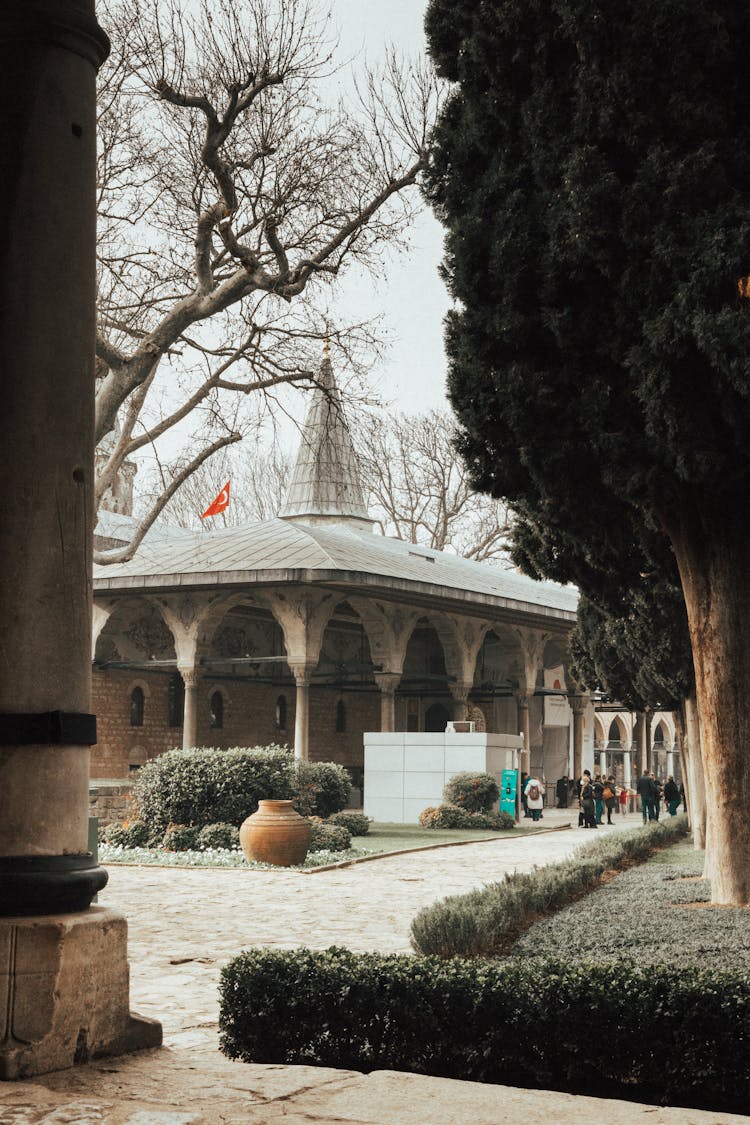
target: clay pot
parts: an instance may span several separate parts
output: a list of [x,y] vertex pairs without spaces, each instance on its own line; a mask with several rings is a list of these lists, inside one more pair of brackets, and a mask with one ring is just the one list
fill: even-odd
[[240,841],[243,852],[247,860],[282,866],[300,865],[306,857],[311,837],[311,825],[293,809],[292,800],[261,800],[257,811],[246,819],[240,827]]

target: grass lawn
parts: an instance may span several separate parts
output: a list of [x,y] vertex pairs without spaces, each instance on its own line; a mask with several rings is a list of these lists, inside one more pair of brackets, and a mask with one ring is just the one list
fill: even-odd
[[418,825],[378,822],[372,822],[367,836],[352,838],[352,847],[359,853],[364,852],[371,854],[417,849],[442,844],[485,840],[531,834],[540,830],[518,826],[512,829],[501,831],[453,829],[426,829]]
[[632,960],[638,964],[750,969],[750,908],[709,907],[701,904],[709,901],[709,884],[702,877],[704,853],[694,851],[689,839],[657,853],[647,862],[619,874],[609,882],[558,913],[531,927],[510,951],[510,957],[548,956],[602,962]]

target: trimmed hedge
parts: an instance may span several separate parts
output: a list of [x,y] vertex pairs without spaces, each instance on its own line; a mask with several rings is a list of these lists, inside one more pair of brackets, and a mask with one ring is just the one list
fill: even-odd
[[347,829],[351,836],[355,837],[359,837],[368,835],[370,826],[370,818],[361,813],[354,811],[343,811],[334,814],[329,818],[328,823],[341,826]]
[[461,895],[451,896],[420,911],[413,920],[411,928],[412,945],[418,952],[443,957],[490,957],[504,954],[521,933],[534,921],[564,906],[574,898],[594,887],[604,872],[646,859],[653,851],[674,841],[687,832],[687,818],[679,817],[629,831],[606,836],[580,848],[570,859],[522,874],[506,874],[504,881]]
[[357,953],[333,947],[326,952],[250,950],[233,959],[221,972],[220,1047],[227,1056],[252,1063],[309,1064],[364,1071],[388,1069],[477,1081],[744,1112],[750,1102],[750,1069],[738,1064],[750,1039],[750,975],[693,969],[586,963],[568,964],[556,960],[499,962]]
[[465,829],[488,830],[507,830],[515,827],[515,822],[513,816],[502,810],[487,812],[471,812],[464,808],[449,804],[444,804],[436,807],[427,807],[419,815],[419,822],[422,827],[430,829]]
[[149,761],[138,771],[133,793],[139,812],[152,834],[164,832],[170,823],[200,827],[216,823],[229,823],[238,828],[246,817],[255,812],[261,799],[290,799],[294,797],[294,758],[288,748],[273,745],[266,747],[221,749],[213,748],[175,749]]
[[305,817],[316,816],[323,818],[339,812],[345,808],[350,798],[351,786],[350,776],[344,766],[337,763],[300,761],[295,764],[293,781],[295,790],[294,808]]
[[310,817],[309,821],[311,826],[311,837],[308,852],[327,851],[337,852],[349,850],[351,846],[351,834],[345,826],[324,821],[316,817]]

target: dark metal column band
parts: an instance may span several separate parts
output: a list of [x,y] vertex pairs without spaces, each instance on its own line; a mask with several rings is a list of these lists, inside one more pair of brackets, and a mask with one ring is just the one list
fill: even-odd
[[93,745],[97,742],[96,723],[96,716],[91,714],[56,711],[39,713],[0,713],[0,746],[13,746],[39,744],[76,745],[80,746]]
[[108,872],[99,866],[90,852],[71,855],[49,856],[22,856],[0,857],[0,917],[58,914],[88,910],[94,896],[107,884]]

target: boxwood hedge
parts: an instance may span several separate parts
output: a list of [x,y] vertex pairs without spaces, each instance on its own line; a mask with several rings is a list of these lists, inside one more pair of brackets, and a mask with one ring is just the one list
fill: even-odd
[[411,930],[412,944],[418,952],[442,957],[467,956],[496,956],[507,952],[511,945],[532,922],[564,906],[577,896],[590,891],[605,872],[644,860],[658,848],[673,842],[687,832],[687,818],[682,816],[668,821],[606,836],[580,848],[569,860],[537,868],[527,874],[507,873],[503,882],[492,884],[466,894],[450,896],[420,911],[413,920]]
[[565,963],[558,960],[492,961],[354,953],[338,947],[324,952],[253,950],[241,954],[223,969],[221,981],[221,1049],[232,1058],[255,1063],[310,1064],[356,1070],[391,1069],[446,1077],[743,1112],[750,1102],[750,1069],[740,1064],[750,1042],[750,978],[748,974],[625,964]]

